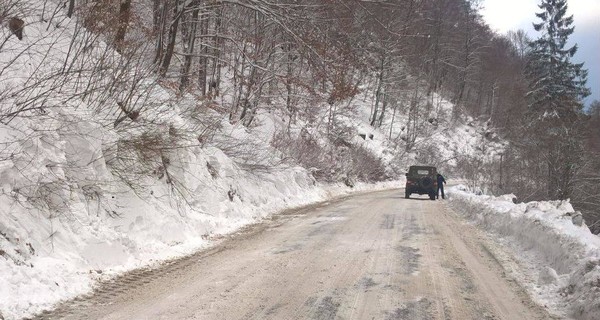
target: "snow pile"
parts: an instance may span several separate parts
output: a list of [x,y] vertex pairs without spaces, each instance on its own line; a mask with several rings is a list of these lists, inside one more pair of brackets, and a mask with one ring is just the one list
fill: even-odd
[[[322,186],[303,168],[283,168],[273,172],[250,172],[243,170],[219,149],[196,147],[178,150],[176,155],[171,153],[171,179],[184,182],[186,197],[173,189],[173,185],[166,183],[166,177],[152,181],[153,185],[136,193],[125,186],[111,185],[96,193],[86,193],[85,189],[69,188],[68,202],[63,202],[65,189],[57,189],[56,202],[62,204],[61,210],[49,212],[27,205],[28,200],[15,193],[8,184],[4,185],[5,190],[0,197],[0,312],[7,319],[25,317],[50,307],[58,301],[91,291],[95,280],[163,260],[185,255],[210,245],[214,236],[233,232],[241,227],[258,221],[281,210],[325,200],[351,192],[397,187],[399,183],[390,182],[373,185],[358,184],[352,189],[342,185]],[[62,148],[46,148],[38,141],[37,150],[63,164]],[[89,176],[110,175],[104,165],[88,168]],[[55,144],[66,145],[82,142],[72,139],[55,137]],[[15,167],[4,168],[0,173],[6,177]],[[68,180],[62,171],[59,178]],[[31,168],[48,168],[37,164]],[[17,185],[24,179],[17,179]]]
[[530,291],[540,304],[551,307],[556,314],[562,310],[570,310],[570,316],[579,319],[596,319],[600,313],[600,238],[592,234],[585,224],[578,226],[577,220],[579,216],[574,211],[569,201],[555,201],[520,203],[514,203],[515,195],[506,195],[498,197],[472,194],[463,185],[450,188],[448,194],[452,204],[461,209],[457,211],[483,228],[499,236],[512,248],[520,263],[525,266],[526,279],[519,279],[526,288]]

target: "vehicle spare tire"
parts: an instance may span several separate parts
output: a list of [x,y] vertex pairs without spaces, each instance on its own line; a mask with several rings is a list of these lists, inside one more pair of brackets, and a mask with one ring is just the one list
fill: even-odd
[[432,187],[433,183],[433,179],[429,177],[423,177],[420,181],[420,187],[426,189]]

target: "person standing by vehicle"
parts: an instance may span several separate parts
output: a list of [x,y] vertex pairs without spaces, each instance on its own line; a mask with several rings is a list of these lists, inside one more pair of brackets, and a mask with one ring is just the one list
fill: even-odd
[[442,199],[445,199],[444,189],[443,184],[446,184],[446,180],[445,179],[442,175],[438,173],[437,176],[437,188],[436,199],[439,199],[439,194],[441,190]]

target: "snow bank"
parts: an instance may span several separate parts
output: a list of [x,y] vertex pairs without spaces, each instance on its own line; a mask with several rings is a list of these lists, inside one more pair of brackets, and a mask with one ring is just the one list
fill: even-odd
[[578,319],[597,319],[600,314],[600,238],[592,234],[585,225],[579,226],[573,223],[575,213],[569,201],[549,201],[545,202],[513,203],[514,195],[506,195],[498,197],[471,194],[464,186],[451,187],[448,193],[451,203],[461,210],[455,210],[485,229],[499,236],[515,249],[514,253],[525,269],[526,277],[520,281],[540,304],[555,308],[554,312],[560,314],[560,309],[569,310],[569,316]]
[[[24,156],[37,162],[24,169],[19,167],[26,160],[16,158],[4,164],[0,171],[4,185],[0,197],[0,315],[7,319],[26,317],[52,307],[56,302],[92,291],[96,280],[112,276],[132,269],[188,254],[211,245],[213,236],[230,233],[282,210],[325,200],[352,192],[399,187],[402,182],[389,182],[372,185],[358,183],[352,190],[343,184],[326,186],[317,183],[307,170],[299,167],[283,167],[261,172],[252,172],[241,168],[217,147],[191,147],[170,152],[170,178],[180,184],[170,183],[164,178],[151,177],[141,183],[149,187],[137,191],[115,183],[106,167],[101,148],[93,148],[95,140],[85,141],[84,136],[53,134],[52,137],[27,142],[20,150],[30,149]],[[28,180],[15,173],[16,169],[28,171],[31,177],[55,177],[58,182],[52,184],[46,202],[55,203],[47,211],[31,205],[31,200],[14,191]],[[65,152],[70,144],[82,155],[97,153],[98,165],[84,167],[86,172],[66,167],[54,169],[48,163],[66,163]],[[84,178],[74,179],[69,172],[81,174],[86,173],[96,181],[105,176],[114,184],[93,186],[97,192],[88,192],[84,185],[68,184],[68,180],[83,184]],[[54,170],[53,174],[45,174],[46,170]],[[41,183],[32,184],[38,189]]]
[[[240,169],[217,148],[208,148],[207,150],[185,151],[179,160],[186,163],[186,171],[180,174],[187,177],[187,184],[193,195],[187,199],[189,205],[182,205],[183,199],[177,198],[166,184],[156,182],[147,195],[139,195],[129,191],[113,192],[110,200],[113,217],[95,211],[100,202],[84,197],[79,190],[74,190],[67,211],[53,216],[22,205],[6,194],[0,195],[0,313],[7,319],[26,317],[52,307],[56,302],[92,291],[96,280],[160,261],[186,255],[211,245],[213,236],[234,232],[244,226],[258,221],[281,210],[325,200],[352,192],[398,187],[400,183],[388,182],[375,185],[358,184],[352,189],[342,185],[325,186],[317,184],[307,171],[301,168],[289,168],[272,173],[252,174]],[[209,172],[205,163],[210,163],[213,170]]]

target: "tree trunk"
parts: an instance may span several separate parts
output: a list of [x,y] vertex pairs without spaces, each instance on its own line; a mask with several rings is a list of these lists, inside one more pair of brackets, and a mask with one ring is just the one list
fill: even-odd
[[74,12],[75,2],[75,0],[69,0],[69,3],[67,15],[70,19],[71,18]]
[[381,127],[383,123],[388,102],[387,99],[387,95],[384,88],[382,106],[381,113],[380,113],[378,121],[378,126]]
[[549,147],[547,158],[548,173],[547,182],[547,193],[548,199],[553,200],[558,200],[559,178],[560,174],[558,168],[559,164],[558,163],[558,159],[556,150],[556,143],[552,142]]
[[119,53],[123,53],[125,36],[127,31],[131,13],[131,0],[122,0],[120,4],[119,10],[118,21],[118,26],[117,31],[115,37],[115,45],[116,49]]
[[390,127],[389,137],[390,141],[392,139],[393,131],[393,125],[394,125],[397,108],[397,103],[394,103],[393,106],[393,110],[391,122]]
[[[207,84],[207,80],[208,58],[207,60],[208,48],[204,42],[204,38],[202,38],[199,51],[201,54],[199,61],[198,78],[198,86],[203,96],[206,95]],[[202,13],[202,20],[198,23],[200,23],[200,34],[204,35],[208,34],[208,20],[205,16],[206,12],[203,8]]]
[[418,99],[419,95],[419,88],[418,83],[416,83],[413,97],[410,103],[409,111],[408,120],[406,128],[407,131],[406,136],[406,151],[410,151],[414,145],[417,137],[417,131],[419,112],[419,103]]
[[159,70],[159,75],[162,77],[166,76],[166,74],[170,65],[174,51],[180,19],[183,12],[183,5],[182,0],[176,0],[175,5],[173,11],[173,17],[169,28],[168,39],[166,50]]
[[153,20],[153,32],[156,39],[156,45],[154,61],[153,63],[157,65],[161,63],[164,55],[164,37],[166,29],[166,25],[168,12],[168,8],[166,0],[154,0],[153,7],[154,11]]
[[186,44],[184,62],[181,73],[180,91],[184,90],[189,86],[190,72],[192,63],[196,37],[199,13],[199,8],[195,8],[191,15],[191,21],[186,21],[186,23],[190,25],[185,34],[185,39],[184,40]]
[[285,44],[285,47],[287,52],[286,57],[287,59],[286,64],[286,76],[285,80],[286,94],[286,107],[289,114],[289,125],[295,122],[296,106],[295,98],[291,97],[294,93],[293,86],[293,64],[295,60],[294,54],[292,52],[292,47],[291,43]]
[[213,61],[212,66],[211,79],[209,85],[209,93],[215,96],[219,96],[219,92],[221,73],[221,62],[220,64],[221,48],[222,42],[220,38],[220,34],[222,21],[222,7],[220,4],[215,10],[215,20],[213,42]]
[[378,79],[378,84],[375,96],[375,104],[373,112],[370,123],[371,127],[375,127],[377,122],[378,117],[378,111],[381,92],[383,84],[384,70],[384,64],[385,60],[382,56],[381,60],[380,71]]

